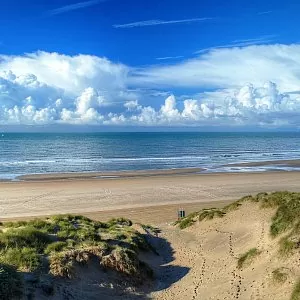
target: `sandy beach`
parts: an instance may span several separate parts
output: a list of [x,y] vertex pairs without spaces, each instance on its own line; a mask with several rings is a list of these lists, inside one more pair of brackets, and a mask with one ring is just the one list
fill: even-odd
[[113,173],[116,177],[83,177],[83,174],[75,174],[78,178],[61,175],[63,174],[30,177],[24,177],[22,182],[0,182],[0,219],[50,215],[64,213],[75,213],[86,214],[98,219],[124,215],[139,221],[161,223],[173,220],[179,206],[184,207],[188,212],[196,210],[211,201],[216,206],[218,202],[231,201],[248,194],[264,191],[291,190],[296,192],[299,188],[300,172],[274,172],[254,173],[196,174],[194,170],[183,170],[179,172],[172,170],[167,173],[155,173],[154,177],[152,173],[142,172],[132,173],[127,176],[123,173]]
[[[125,299],[154,299],[158,300],[205,299],[250,299],[288,300],[298,277],[300,265],[298,255],[283,259],[278,256],[280,238],[270,238],[269,231],[275,209],[260,209],[259,203],[244,203],[238,210],[228,212],[225,217],[197,222],[192,226],[182,230],[174,225],[178,208],[184,208],[187,214],[205,208],[216,207],[220,208],[248,194],[286,190],[299,191],[300,172],[227,173],[211,174],[197,174],[193,170],[177,172],[173,170],[168,173],[147,174],[143,172],[115,177],[87,177],[78,173],[76,178],[60,174],[48,178],[44,176],[24,177],[22,181],[0,182],[1,221],[24,219],[63,213],[71,213],[82,214],[93,219],[104,221],[114,217],[127,217],[136,222],[153,225],[159,227],[159,235],[150,234],[137,224],[135,228],[143,231],[156,253],[143,254],[142,259],[154,270],[155,280],[149,285],[145,284],[139,291],[139,296],[129,293]],[[237,268],[237,262],[240,255],[255,247],[260,255],[248,266]],[[105,299],[124,299],[118,288],[100,291]],[[273,274],[274,270],[284,270],[287,278],[284,283],[274,283]],[[64,287],[72,290],[76,294],[77,282],[71,283],[64,282]],[[81,286],[89,286],[88,280],[81,280]],[[100,292],[94,289],[95,296]]]

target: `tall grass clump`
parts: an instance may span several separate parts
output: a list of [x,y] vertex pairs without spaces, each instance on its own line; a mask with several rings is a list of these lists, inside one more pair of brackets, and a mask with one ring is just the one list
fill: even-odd
[[36,251],[40,253],[51,241],[50,237],[45,233],[31,227],[25,227],[19,229],[13,228],[15,229],[8,229],[7,231],[0,233],[0,249],[15,248],[19,248],[26,247],[36,249]]
[[35,271],[41,266],[41,262],[40,257],[37,253],[35,249],[25,247],[23,248],[9,248],[5,251],[0,252],[0,262],[16,267],[19,270],[26,272],[33,272]]
[[248,265],[251,264],[255,257],[257,257],[260,253],[260,251],[256,248],[252,248],[245,253],[239,256],[237,264],[239,269],[243,268],[243,267]]

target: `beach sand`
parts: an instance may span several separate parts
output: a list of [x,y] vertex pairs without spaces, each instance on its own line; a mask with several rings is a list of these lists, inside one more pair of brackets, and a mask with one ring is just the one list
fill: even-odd
[[[172,174],[155,174],[155,176],[147,176],[147,172],[140,173],[136,172],[134,177],[130,175],[117,178],[99,178],[81,177],[85,174],[78,174],[78,178],[63,176],[59,173],[56,178],[35,175],[34,179],[24,177],[22,181],[0,183],[0,219],[49,215],[67,213],[87,214],[98,219],[122,215],[126,217],[132,217],[134,221],[151,222],[157,224],[168,222],[176,218],[176,212],[179,207],[191,211],[202,207],[204,202],[211,202],[215,203],[234,200],[247,194],[257,193],[263,191],[271,191],[286,190],[295,191],[299,190],[300,172],[277,172],[251,173],[195,174],[195,170],[188,169],[177,172],[171,169]],[[119,173],[114,172],[115,176]]]
[[[225,217],[201,222],[184,230],[174,226],[178,208],[183,208],[188,213],[207,207],[222,207],[230,202],[248,194],[284,190],[299,191],[300,172],[229,173],[223,174],[197,174],[188,171],[180,173],[148,174],[144,172],[110,178],[93,178],[80,175],[76,178],[59,174],[55,177],[48,178],[35,176],[18,182],[0,182],[0,220],[22,219],[64,213],[82,214],[94,219],[105,221],[113,217],[127,217],[134,221],[158,226],[161,231],[158,236],[149,235],[149,241],[159,254],[142,257],[154,270],[156,279],[151,288],[145,288],[144,296],[138,297],[126,295],[126,299],[146,299],[169,300],[248,299],[288,300],[300,270],[298,255],[283,259],[278,256],[278,239],[270,239],[269,229],[274,209],[260,209],[256,203],[245,203],[238,210],[227,213]],[[237,257],[255,246],[261,252],[251,265],[239,270],[237,266]],[[277,268],[282,268],[287,274],[287,281],[280,284],[272,280],[272,272]],[[117,289],[111,289],[103,299],[123,299]]]

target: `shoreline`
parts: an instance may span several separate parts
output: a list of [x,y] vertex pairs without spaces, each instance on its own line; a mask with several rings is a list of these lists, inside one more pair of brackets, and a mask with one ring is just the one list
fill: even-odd
[[257,161],[250,162],[232,163],[224,165],[222,166],[224,167],[255,167],[267,166],[271,166],[294,167],[300,167],[300,159],[292,159],[290,160],[286,159],[284,160],[277,160]]
[[[208,169],[204,167],[181,168],[159,169],[131,170],[88,172],[63,172],[53,173],[33,174],[19,175],[12,179],[0,179],[1,182],[37,181],[44,181],[53,180],[57,181],[62,180],[76,180],[99,179],[115,179],[124,178],[145,177],[179,175],[187,175],[194,174],[201,175],[218,174],[249,173],[282,172],[300,172],[300,159],[286,159],[284,160],[270,160],[264,161],[242,162],[225,164]],[[267,167],[266,171],[261,169],[258,170],[248,168],[258,168],[256,167]],[[224,168],[247,168],[247,170],[238,169],[224,170]]]
[[[33,174],[29,174],[25,175],[17,176],[15,181],[39,181],[56,180],[89,179],[112,179],[125,178],[144,177],[161,176],[178,175],[193,174],[197,174],[204,170],[203,168],[173,168],[171,169],[160,169],[138,170],[131,170],[113,171],[93,172],[89,172],[55,173]],[[11,179],[6,181],[12,181]]]

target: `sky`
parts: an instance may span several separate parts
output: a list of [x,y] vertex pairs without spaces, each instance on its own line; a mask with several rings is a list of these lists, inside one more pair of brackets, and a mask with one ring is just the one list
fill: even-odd
[[37,128],[64,128],[71,126],[78,128],[125,129],[182,128],[223,130],[227,128],[231,130],[253,129],[270,130],[300,130],[300,39],[298,31],[300,24],[298,15],[300,5],[298,1],[251,1],[145,0],[62,0],[40,1],[26,0],[1,0],[0,19],[0,129],[29,127]]

